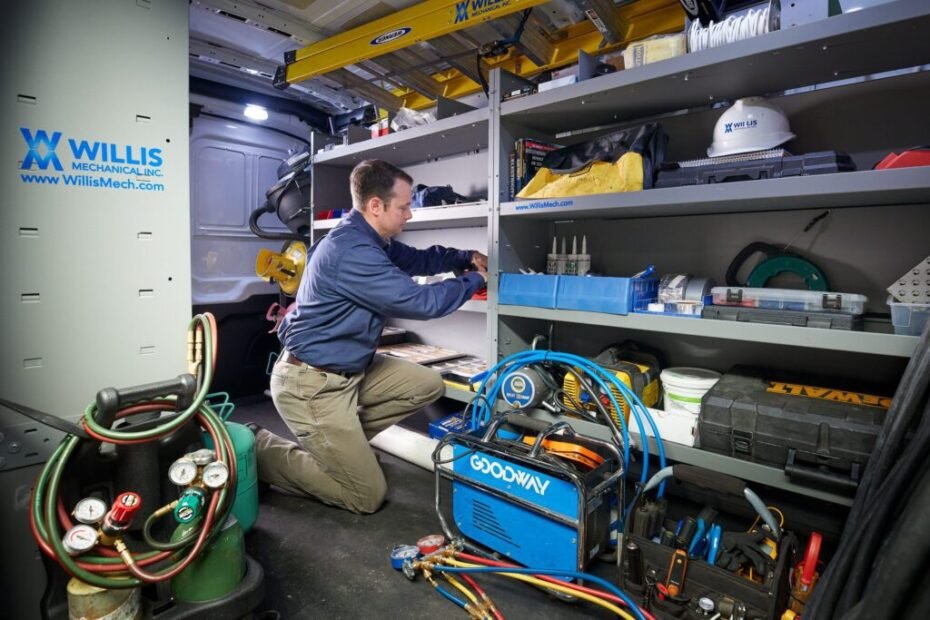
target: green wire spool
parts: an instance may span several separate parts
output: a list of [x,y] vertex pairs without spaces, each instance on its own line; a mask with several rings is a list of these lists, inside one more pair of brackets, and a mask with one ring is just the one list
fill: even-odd
[[790,254],[782,254],[774,256],[770,256],[759,263],[752,271],[747,280],[746,286],[751,287],[763,288],[769,280],[783,273],[791,273],[800,277],[808,289],[814,291],[830,291],[829,284],[824,273],[813,263],[799,256]]

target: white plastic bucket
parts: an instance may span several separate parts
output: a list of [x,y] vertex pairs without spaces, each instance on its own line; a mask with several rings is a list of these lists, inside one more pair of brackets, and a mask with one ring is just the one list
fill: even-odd
[[686,412],[692,415],[696,416],[700,413],[702,397],[723,376],[718,372],[706,369],[690,367],[674,367],[663,370],[660,375],[664,393],[664,411],[669,412]]

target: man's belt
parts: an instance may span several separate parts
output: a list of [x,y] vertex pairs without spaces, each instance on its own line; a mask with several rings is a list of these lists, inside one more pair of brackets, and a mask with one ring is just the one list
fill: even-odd
[[356,373],[331,369],[323,367],[307,364],[298,358],[292,353],[286,350],[283,354],[283,361],[296,366],[306,366],[316,371],[331,374],[333,374],[345,377],[350,377]]

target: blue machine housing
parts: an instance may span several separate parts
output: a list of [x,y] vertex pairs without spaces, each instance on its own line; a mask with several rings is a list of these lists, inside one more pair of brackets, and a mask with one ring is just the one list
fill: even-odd
[[[619,454],[612,444],[570,433],[570,439],[605,456],[605,462],[592,471],[582,473],[565,461],[547,454],[535,446],[504,440],[497,433],[500,421],[491,424],[485,436],[450,434],[437,450],[447,443],[452,447],[451,469],[437,467],[437,509],[447,535],[463,537],[526,566],[574,571],[583,570],[589,561],[603,550],[608,538],[612,497],[616,495],[621,474]],[[446,521],[440,498],[440,478],[451,479],[451,524]],[[542,424],[541,436],[570,427],[563,422],[553,426]]]

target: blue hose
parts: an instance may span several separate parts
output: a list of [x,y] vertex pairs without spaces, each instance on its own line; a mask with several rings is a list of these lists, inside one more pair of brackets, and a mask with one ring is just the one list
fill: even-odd
[[[614,375],[587,359],[573,354],[550,351],[524,351],[507,357],[485,373],[478,388],[476,399],[480,397],[482,404],[473,408],[471,426],[474,430],[488,423],[493,413],[493,404],[497,402],[497,397],[506,377],[520,368],[535,363],[556,362],[579,368],[602,389],[617,412],[622,410],[604,380],[610,382],[625,399],[636,422],[642,439],[642,448],[644,457],[641,480],[642,485],[648,480],[649,440],[642,418],[644,416],[652,431],[658,454],[661,468],[666,466],[665,452],[657,426],[640,399]],[[629,467],[629,443],[628,430],[623,416],[618,414],[623,442],[624,467]],[[495,374],[499,375],[486,395],[485,392]],[[661,497],[664,493],[664,481],[658,491],[657,496]]]
[[443,596],[457,605],[464,609],[466,605],[465,601],[462,600],[438,584],[434,586],[435,590],[439,592]]
[[535,575],[540,574],[563,577],[588,581],[599,585],[621,599],[627,606],[630,613],[640,620],[646,620],[638,606],[627,594],[611,583],[599,577],[586,573],[566,570],[552,569],[493,567],[477,567],[473,568],[453,567],[437,564],[432,569],[437,572],[464,573],[506,573]]

